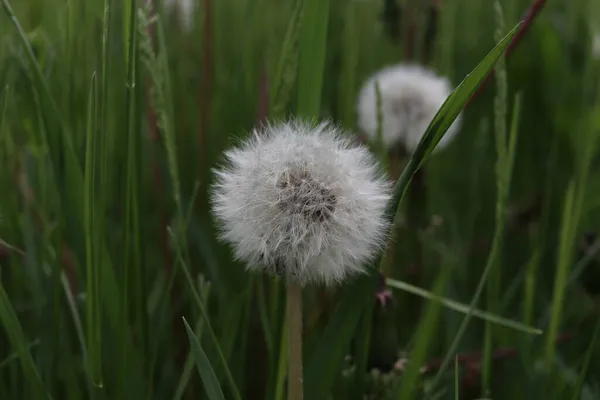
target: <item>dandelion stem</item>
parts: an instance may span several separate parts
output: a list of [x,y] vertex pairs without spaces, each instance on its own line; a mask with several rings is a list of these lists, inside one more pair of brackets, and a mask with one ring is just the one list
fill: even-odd
[[302,289],[299,283],[295,282],[289,282],[287,288],[287,313],[288,335],[288,400],[302,400],[303,398],[302,336]]

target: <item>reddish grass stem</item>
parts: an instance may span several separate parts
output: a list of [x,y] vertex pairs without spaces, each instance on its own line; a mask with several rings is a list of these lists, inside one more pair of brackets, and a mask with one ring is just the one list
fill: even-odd
[[[542,10],[545,5],[547,0],[535,0],[534,2],[526,12],[521,20],[522,23],[517,32],[511,40],[505,52],[505,57],[508,58],[512,55],[518,45],[530,29],[532,24]],[[489,82],[494,77],[495,71],[493,68],[488,74],[475,93],[471,97],[465,106],[468,107],[472,101],[476,99],[484,90]]]

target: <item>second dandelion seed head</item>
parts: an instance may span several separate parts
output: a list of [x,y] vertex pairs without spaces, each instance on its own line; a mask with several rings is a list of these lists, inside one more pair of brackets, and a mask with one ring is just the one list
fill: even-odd
[[[388,67],[376,73],[366,81],[359,95],[357,105],[358,123],[362,131],[372,140],[376,140],[379,126],[379,110],[381,114],[381,130],[384,144],[389,148],[399,147],[410,153],[414,151],[429,125],[452,91],[452,87],[449,80],[436,74],[432,71],[416,65],[400,65]],[[460,115],[454,122],[437,146],[443,147],[449,143],[458,131],[460,124]],[[377,86],[380,94],[380,110],[378,106]]]
[[336,127],[326,123],[315,126],[305,122],[294,121],[267,126],[264,130],[254,132],[251,138],[238,147],[226,152],[228,165],[216,172],[217,180],[213,188],[213,211],[220,223],[223,239],[232,244],[237,257],[247,263],[249,269],[264,269],[303,284],[311,282],[330,284],[342,281],[350,275],[364,271],[365,264],[385,242],[387,223],[384,213],[390,194],[390,184],[384,179],[369,152],[363,146],[356,146]]

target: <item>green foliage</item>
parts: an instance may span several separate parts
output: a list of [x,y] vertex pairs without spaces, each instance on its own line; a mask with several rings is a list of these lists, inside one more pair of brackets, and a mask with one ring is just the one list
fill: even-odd
[[[210,211],[209,194],[213,168],[222,161],[222,153],[266,116],[277,120],[292,115],[331,119],[356,132],[355,100],[359,87],[370,74],[386,65],[410,59],[433,65],[457,86],[402,172],[389,213],[400,229],[390,242],[394,249],[387,283],[396,299],[383,307],[374,295],[381,289],[376,262],[367,274],[331,291],[309,288],[305,293],[305,390],[307,399],[470,399],[486,395],[495,399],[571,399],[600,397],[600,371],[597,316],[600,287],[599,242],[589,239],[600,225],[598,138],[600,130],[600,61],[591,54],[593,36],[599,34],[598,3],[588,0],[549,2],[509,59],[500,58],[530,0],[500,0],[497,5],[477,0],[443,0],[436,20],[429,20],[426,2],[400,1],[402,12],[395,20],[409,21],[407,7],[413,7],[416,45],[413,54],[408,51],[405,25],[394,38],[381,18],[386,0],[196,0],[194,28],[189,32],[162,1],[157,14],[146,2],[102,0],[0,0],[0,329],[0,399],[183,399],[192,398],[284,400],[286,369],[285,285],[272,278],[248,274],[220,240]],[[417,169],[427,177],[421,228],[402,226],[412,210],[401,201]],[[497,74],[464,111],[461,133],[444,151],[430,153],[494,64]],[[419,285],[407,281],[415,253],[422,255]],[[407,310],[405,298],[422,297],[423,309]],[[432,23],[438,29],[429,44],[427,31]],[[386,160],[386,153],[375,144],[372,150]]]

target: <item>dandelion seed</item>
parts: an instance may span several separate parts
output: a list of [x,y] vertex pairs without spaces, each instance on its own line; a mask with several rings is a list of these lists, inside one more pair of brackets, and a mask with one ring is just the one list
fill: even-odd
[[196,0],[165,0],[164,4],[166,9],[170,12],[176,12],[178,17],[179,21],[186,32],[192,31],[194,27],[195,14],[196,6]]
[[[378,117],[376,86],[378,82],[381,95],[381,109],[382,117],[381,128],[384,144],[389,148],[401,147],[411,153],[415,150],[422,136],[442,105],[453,90],[449,80],[436,74],[432,71],[416,65],[405,65],[401,64],[385,68],[375,74],[366,81],[359,95],[357,105],[358,123],[362,131],[372,140],[377,139]],[[445,147],[460,129],[460,114],[443,137],[436,148]]]
[[305,122],[294,121],[267,126],[263,131],[255,130],[250,138],[241,145],[226,152],[227,166],[217,171],[212,193],[213,211],[220,224],[222,238],[232,244],[237,258],[246,262],[249,270],[263,270],[283,276],[288,280],[304,285],[310,282],[330,285],[341,281],[353,274],[364,272],[366,264],[385,242],[387,222],[384,216],[385,208],[390,196],[390,184],[381,174],[372,156],[364,146],[356,146],[337,128],[328,123],[313,126]]

